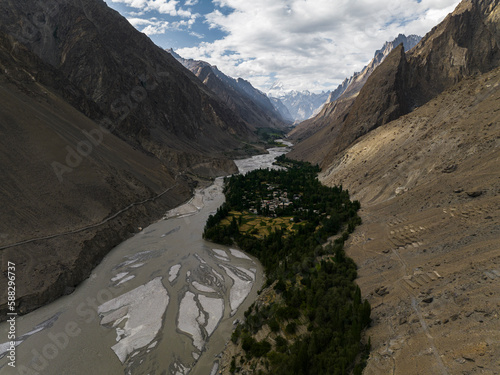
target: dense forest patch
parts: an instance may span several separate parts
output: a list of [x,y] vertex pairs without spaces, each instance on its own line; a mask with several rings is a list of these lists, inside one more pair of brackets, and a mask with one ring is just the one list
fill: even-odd
[[[287,168],[282,170],[256,170],[244,175],[237,175],[227,179],[225,187],[226,202],[220,207],[215,215],[209,217],[204,233],[206,239],[228,245],[235,243],[243,250],[259,258],[266,271],[266,292],[268,297],[265,303],[255,304],[245,313],[245,322],[238,325],[232,336],[232,342],[241,344],[246,355],[231,363],[231,371],[236,374],[241,365],[251,363],[251,368],[259,370],[255,373],[284,374],[360,374],[370,345],[361,345],[361,333],[370,322],[370,304],[361,298],[360,288],[353,282],[357,276],[355,263],[344,254],[343,246],[349,235],[361,221],[357,213],[360,207],[359,202],[349,200],[349,193],[340,186],[324,187],[316,178],[319,168],[308,163],[293,161],[280,156],[277,163]],[[255,338],[258,333],[266,338],[259,341]],[[335,236],[335,241],[327,241]]]

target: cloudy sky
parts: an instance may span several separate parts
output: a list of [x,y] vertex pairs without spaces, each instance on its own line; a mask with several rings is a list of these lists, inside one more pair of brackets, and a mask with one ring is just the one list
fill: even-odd
[[105,0],[108,5],[121,13],[139,30],[148,35],[158,45],[164,48],[172,48],[183,57],[207,61],[228,75],[248,79],[254,86],[266,92],[275,81],[281,81],[286,89],[318,91],[335,89],[338,84],[368,63],[376,50],[381,48],[385,41],[393,40],[399,33],[424,35],[454,9],[459,0],[333,0]]

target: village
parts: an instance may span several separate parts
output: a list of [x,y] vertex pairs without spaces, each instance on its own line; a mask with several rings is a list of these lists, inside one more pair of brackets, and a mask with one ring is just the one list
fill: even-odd
[[[277,217],[276,211],[279,208],[283,210],[289,207],[289,206],[293,206],[294,202],[300,200],[300,195],[296,194],[289,198],[288,192],[277,188],[274,184],[266,184],[268,193],[266,194],[265,199],[260,198],[252,200],[250,204],[249,212],[256,214],[263,214],[267,216]],[[244,201],[246,198],[244,195],[243,197]]]

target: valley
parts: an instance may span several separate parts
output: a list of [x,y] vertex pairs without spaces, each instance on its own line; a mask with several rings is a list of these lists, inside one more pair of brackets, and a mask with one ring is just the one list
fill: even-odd
[[248,375],[252,374],[343,375],[500,374],[500,5],[498,0],[374,3],[361,10],[354,1],[335,7],[320,1],[261,2],[255,4],[233,1],[4,0],[0,2],[0,253],[0,323],[0,374]]
[[[370,323],[370,304],[361,298],[361,292],[354,282],[357,266],[344,254],[343,245],[361,221],[357,214],[359,202],[350,200],[348,192],[338,186],[326,187],[316,179],[318,168],[307,163],[290,160],[282,156],[277,159],[277,164],[285,170],[256,170],[243,175],[236,175],[227,180],[225,188],[226,201],[208,220],[203,234],[205,238],[231,246],[235,243],[242,249],[258,258],[265,268],[266,282],[258,300],[245,313],[245,319],[237,325],[227,349],[223,353],[223,373],[246,373],[252,371],[276,374],[327,374],[347,372],[361,373],[370,344],[360,345],[361,333]],[[251,215],[237,214],[248,210],[257,212]],[[255,225],[249,232],[249,225],[259,222],[259,229]]]
[[[187,374],[205,374],[218,369],[217,354],[221,352],[231,335],[234,319],[242,320],[244,312],[254,300],[264,280],[263,269],[257,260],[236,249],[211,243],[201,239],[207,217],[224,202],[221,177],[208,187],[198,189],[194,197],[184,204],[165,213],[164,218],[142,229],[135,235],[112,250],[73,293],[17,319],[18,338],[16,345],[18,368],[12,371],[7,364],[8,343],[0,343],[0,373],[10,374],[59,373],[85,374],[91,373],[124,373],[145,374],[167,368],[170,373]],[[247,170],[270,166],[276,157],[290,150],[285,147],[270,149],[271,153],[237,161]],[[0,326],[2,333],[9,325],[4,321]]]

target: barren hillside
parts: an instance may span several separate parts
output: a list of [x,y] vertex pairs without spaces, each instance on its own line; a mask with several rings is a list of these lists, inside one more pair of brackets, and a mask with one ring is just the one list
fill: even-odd
[[360,138],[358,142],[341,153],[331,165],[323,171],[320,178],[326,185],[341,184],[361,203],[363,224],[356,230],[345,251],[358,263],[359,286],[372,305],[373,324],[365,336],[371,337],[372,353],[364,374],[497,374],[500,367],[500,335],[498,328],[500,309],[500,247],[500,68],[478,77],[466,79],[408,115],[384,125]]
[[319,124],[308,125],[320,130],[295,146],[290,156],[317,163],[325,167],[335,160],[338,154],[354,143],[363,135],[378,127],[414,110],[464,78],[487,72],[498,66],[500,61],[499,6],[498,1],[488,0],[463,0],[457,8],[435,27],[411,50],[405,54],[401,48],[396,48],[370,76],[352,105],[339,112],[321,113],[311,121]]

